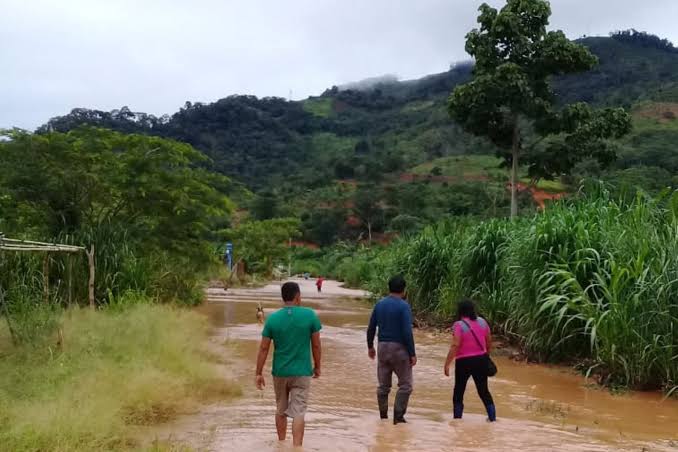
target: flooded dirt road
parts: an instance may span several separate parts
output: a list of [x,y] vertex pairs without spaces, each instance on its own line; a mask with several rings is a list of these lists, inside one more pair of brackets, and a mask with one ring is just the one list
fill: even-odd
[[[348,291],[331,281],[326,282],[322,296],[318,295],[312,281],[299,281],[302,286],[302,304],[316,309],[323,324],[323,373],[321,378],[313,381],[304,448],[313,451],[434,451],[445,450],[604,451],[613,450],[678,451],[678,401],[663,401],[659,394],[633,394],[615,395],[586,383],[583,378],[563,369],[517,363],[501,357],[496,358],[500,373],[489,382],[497,407],[498,423],[488,424],[471,380],[465,398],[466,409],[463,421],[452,420],[451,395],[453,379],[444,377],[442,370],[449,337],[416,331],[418,363],[414,370],[414,389],[406,424],[395,426],[379,419],[375,401],[376,363],[366,358],[365,329],[371,308],[363,301],[347,298],[360,296],[360,292]],[[209,290],[209,304],[200,309],[211,318],[219,344],[228,340],[234,376],[243,386],[244,396],[231,403],[206,407],[200,414],[188,417],[168,427],[164,435],[202,450],[251,452],[291,450],[291,434],[284,444],[276,440],[274,422],[274,397],[270,372],[271,355],[266,366],[267,386],[263,393],[253,387],[254,366],[261,328],[256,322],[256,306],[260,301],[268,313],[280,307],[278,284],[255,290]]]

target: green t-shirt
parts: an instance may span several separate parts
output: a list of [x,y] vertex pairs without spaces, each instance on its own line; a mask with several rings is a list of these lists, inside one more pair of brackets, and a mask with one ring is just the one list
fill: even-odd
[[270,315],[266,321],[261,336],[272,339],[274,346],[272,374],[277,377],[312,376],[313,372],[310,353],[311,335],[321,330],[321,324],[316,312],[309,308],[298,306],[286,306]]

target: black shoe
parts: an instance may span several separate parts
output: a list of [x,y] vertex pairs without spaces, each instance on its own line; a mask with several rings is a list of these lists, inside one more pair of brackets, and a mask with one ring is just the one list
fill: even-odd
[[381,414],[380,412],[380,418],[383,420],[388,419],[388,416],[386,412],[382,412]]
[[400,416],[401,417],[394,417],[393,424],[396,425],[400,423],[407,423],[407,422],[404,417]]

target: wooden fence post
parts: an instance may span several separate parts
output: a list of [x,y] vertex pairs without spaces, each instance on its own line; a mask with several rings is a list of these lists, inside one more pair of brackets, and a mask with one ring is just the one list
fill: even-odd
[[68,287],[68,306],[70,307],[72,304],[72,282],[73,258],[71,254],[69,253],[67,257]]
[[95,308],[94,288],[95,280],[95,258],[94,253],[95,249],[93,244],[92,244],[89,251],[86,251],[88,259],[89,269],[89,281],[88,286],[89,304],[91,308]]
[[49,268],[50,270],[49,261],[49,253],[45,253],[43,260],[43,301],[45,304],[49,302]]

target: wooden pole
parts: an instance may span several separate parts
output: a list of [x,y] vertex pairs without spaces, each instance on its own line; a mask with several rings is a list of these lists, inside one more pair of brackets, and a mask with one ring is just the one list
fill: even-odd
[[49,300],[49,260],[50,258],[49,253],[45,253],[43,260],[43,302],[48,304]]
[[2,287],[0,287],[0,308],[2,308],[8,327],[13,345],[17,345],[18,343],[17,335],[16,331],[13,326],[10,313],[4,296],[4,291]]
[[91,308],[95,308],[94,288],[95,278],[95,258],[94,253],[95,249],[93,243],[87,253],[89,268],[89,281],[88,286],[89,304]]
[[[9,310],[5,300],[5,292],[2,286],[0,286],[0,310],[1,308],[8,326],[8,328],[13,345],[17,345],[17,337],[15,329],[13,327]],[[4,266],[4,254],[0,248],[0,266]],[[0,243],[1,245],[4,236],[0,233]]]
[[68,283],[68,306],[70,307],[72,303],[72,275],[73,259],[71,255],[67,255],[67,261]]

